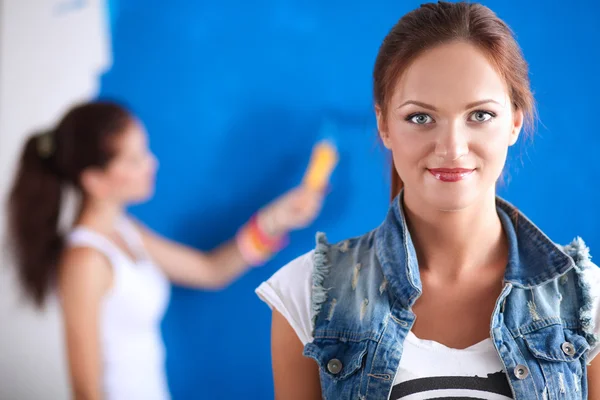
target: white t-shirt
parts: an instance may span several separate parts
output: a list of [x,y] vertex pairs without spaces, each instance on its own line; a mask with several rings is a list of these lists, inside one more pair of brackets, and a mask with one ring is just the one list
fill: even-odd
[[[466,349],[453,349],[436,342],[418,338],[410,331],[404,343],[403,354],[393,386],[390,400],[411,400],[427,398],[476,398],[490,400],[505,400],[513,397],[507,379],[502,362],[489,338]],[[312,343],[311,298],[313,263],[313,251],[294,260],[278,271],[267,281],[263,283],[255,291],[261,299],[284,316],[303,344]],[[596,331],[600,334],[600,270],[593,274],[593,278],[596,283],[591,285],[595,302],[593,312],[596,319]],[[600,346],[596,346],[589,354],[590,362],[600,351]]]

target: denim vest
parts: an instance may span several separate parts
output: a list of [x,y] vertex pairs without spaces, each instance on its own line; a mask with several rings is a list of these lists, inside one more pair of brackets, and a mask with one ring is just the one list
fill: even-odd
[[[317,246],[315,251],[312,295],[313,341],[305,346],[304,355],[312,358],[318,363],[323,398],[329,400],[339,399],[380,400],[389,398],[403,350],[403,343],[415,320],[412,306],[423,291],[415,250],[404,218],[401,194],[393,203],[385,220],[378,228],[362,236],[333,245],[328,244],[324,234],[317,234]],[[509,259],[504,278],[504,287],[494,309],[490,326],[490,336],[502,362],[515,399],[587,399],[586,359],[588,350],[599,340],[593,333],[592,302],[587,284],[581,273],[585,268],[596,268],[591,262],[586,247],[580,239],[565,247],[557,246],[529,220],[503,199],[496,198],[497,210],[509,242]]]

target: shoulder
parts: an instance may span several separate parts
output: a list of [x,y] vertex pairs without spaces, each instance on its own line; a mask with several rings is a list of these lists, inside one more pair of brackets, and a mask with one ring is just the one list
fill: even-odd
[[256,292],[260,299],[266,303],[270,308],[278,311],[290,324],[303,344],[307,343],[312,341],[311,306],[311,297],[313,277],[315,251],[310,251],[288,263],[257,288]]
[[110,263],[106,256],[96,249],[88,247],[72,247],[65,251],[60,263],[59,270],[59,291],[63,294],[75,292],[79,292],[91,294],[96,293],[103,293],[110,287],[112,279],[112,271]]
[[106,271],[110,264],[108,258],[100,251],[92,247],[85,246],[74,246],[66,249],[60,263],[61,270],[74,270],[81,274],[101,274]]
[[577,238],[571,243],[560,248],[573,260],[575,267],[573,272],[577,275],[579,283],[579,287],[582,291],[583,296],[582,297],[584,302],[592,302],[600,297],[600,268],[592,262],[592,258],[589,249],[581,238]]
[[330,243],[327,238],[325,233],[319,232],[316,236],[316,252],[323,251],[335,251],[344,254],[353,249],[369,249],[374,245],[376,229],[360,235],[348,238],[338,242]]
[[581,317],[588,332],[591,338],[592,346],[589,358],[590,361],[600,353],[600,268],[589,260],[587,267],[582,270],[580,276],[580,285],[584,295],[581,310]]
[[589,268],[584,269],[582,272],[583,289],[588,291],[589,306],[582,307],[582,319],[589,321],[589,329],[592,333],[593,338],[593,345],[590,351],[589,359],[590,361],[600,353],[600,268],[594,264],[590,262]]
[[314,259],[315,283],[319,284],[323,284],[325,280],[330,279],[336,280],[344,277],[348,272],[353,270],[356,265],[361,265],[365,263],[371,263],[371,256],[374,250],[376,229],[362,235],[353,237],[334,243],[330,243],[327,239],[325,233],[318,233],[316,237],[316,247],[314,251]]
[[[360,268],[361,261],[364,256],[370,254],[374,239],[374,230],[363,235],[343,240],[330,245],[324,233],[318,233],[316,239],[316,248],[293,260],[279,270],[256,289],[257,295],[272,309],[276,310],[285,317],[295,331],[304,345],[312,341],[314,317],[319,313],[330,291],[343,292],[352,292],[347,288],[357,284],[357,272]],[[365,279],[360,284],[365,285],[371,280]]]
[[580,294],[580,317],[584,332],[591,346],[589,361],[600,353],[600,268],[590,260],[592,260],[589,249],[585,244],[581,238],[577,238],[571,243],[562,247],[563,251],[572,258],[575,264],[575,268],[574,272],[577,277]]

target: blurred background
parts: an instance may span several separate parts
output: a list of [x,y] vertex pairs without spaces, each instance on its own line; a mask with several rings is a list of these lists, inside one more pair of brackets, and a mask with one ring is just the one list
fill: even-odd
[[[130,211],[161,234],[207,251],[233,235],[255,210],[300,181],[313,144],[323,135],[322,126],[327,123],[340,151],[340,163],[333,177],[324,210],[311,227],[292,235],[291,245],[264,267],[251,271],[225,290],[216,293],[173,288],[171,303],[161,328],[167,348],[167,374],[173,399],[267,399],[273,397],[270,357],[270,310],[254,295],[254,289],[288,261],[313,248],[315,231],[326,231],[332,242],[376,227],[386,213],[389,200],[389,161],[377,140],[371,93],[371,71],[380,42],[401,15],[420,5],[422,1],[363,1],[225,0],[218,2],[183,0],[1,0],[0,19],[0,198],[4,204],[24,138],[37,128],[49,127],[75,102],[101,97],[123,101],[139,116],[149,131],[151,146],[160,161],[156,194],[152,200]],[[541,117],[533,139],[513,148],[500,194],[520,208],[556,242],[565,243],[580,235],[595,254],[600,254],[600,137],[599,122],[600,2],[579,0],[566,2],[501,0],[483,1],[512,27],[531,67],[531,78]],[[22,298],[4,248],[0,262],[0,400],[66,399],[69,395],[62,329],[56,300],[42,312],[35,311]],[[4,207],[0,215],[0,226],[4,229],[6,218]]]

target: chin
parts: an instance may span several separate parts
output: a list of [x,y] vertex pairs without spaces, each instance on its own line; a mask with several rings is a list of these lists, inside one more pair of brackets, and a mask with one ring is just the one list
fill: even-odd
[[451,200],[446,201],[439,201],[434,205],[437,210],[445,212],[458,212],[462,210],[467,209],[471,204],[465,201]]
[[131,196],[130,201],[132,203],[143,203],[149,200],[153,197],[154,193],[154,188],[150,188],[148,189],[142,190],[135,194]]
[[470,188],[468,188],[464,187],[458,187],[436,188],[436,190],[431,190],[432,188],[425,193],[423,200],[430,205],[431,208],[441,211],[448,212],[457,212],[468,208],[477,203],[479,197],[475,191]]

